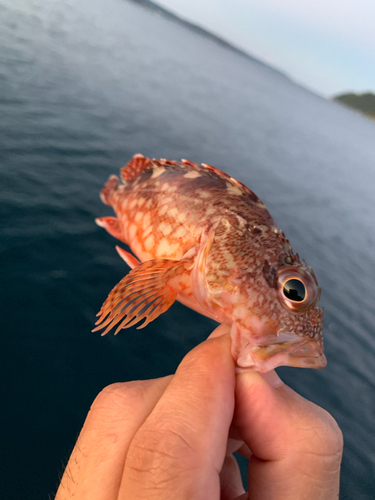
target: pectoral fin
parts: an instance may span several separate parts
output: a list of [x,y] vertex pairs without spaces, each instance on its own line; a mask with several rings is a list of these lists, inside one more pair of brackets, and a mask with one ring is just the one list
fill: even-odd
[[[191,287],[195,297],[200,307],[204,310],[206,315],[221,323],[229,324],[233,323],[231,317],[227,313],[225,306],[227,299],[223,298],[231,285],[229,280],[228,267],[225,263],[227,254],[227,238],[234,230],[236,237],[239,232],[233,225],[234,220],[229,217],[224,217],[216,221],[207,233],[202,234],[200,246],[191,275]],[[211,265],[216,262],[225,264],[220,265]]]
[[93,331],[105,328],[104,335],[117,324],[116,335],[120,330],[134,325],[145,318],[145,322],[137,328],[142,328],[168,309],[172,305],[181,289],[180,280],[184,273],[190,273],[192,263],[189,259],[179,261],[163,259],[157,259],[144,262],[135,267],[113,288],[98,314],[99,318],[96,323],[97,327]]

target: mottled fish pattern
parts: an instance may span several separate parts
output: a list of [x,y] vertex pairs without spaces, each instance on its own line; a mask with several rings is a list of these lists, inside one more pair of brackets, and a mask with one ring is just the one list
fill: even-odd
[[96,330],[104,328],[104,334],[116,326],[116,333],[143,320],[143,327],[169,308],[176,299],[195,310],[231,327],[232,354],[239,367],[265,372],[281,365],[321,368],[326,365],[322,342],[323,310],[318,308],[320,288],[312,269],[294,253],[283,232],[279,230],[262,201],[247,187],[220,170],[205,164],[200,165],[187,161],[152,160],[136,154],[129,163],[121,169],[121,180],[113,174],[101,192],[102,202],[113,207],[116,217],[101,217],[95,221],[112,235],[128,245],[134,255],[117,246],[120,255],[132,269],[112,290],[100,311]]

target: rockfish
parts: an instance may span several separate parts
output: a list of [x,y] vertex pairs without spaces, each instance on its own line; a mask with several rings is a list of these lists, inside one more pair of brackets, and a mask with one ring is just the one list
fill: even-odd
[[264,204],[249,188],[218,169],[206,164],[198,165],[187,160],[175,161],[150,159],[138,154],[121,170],[121,180],[112,174],[100,194],[104,203],[113,207],[116,217],[103,217],[96,220],[97,224],[128,245],[136,257],[116,246],[120,255],[132,269],[112,290],[98,314],[97,330],[105,328],[104,334],[117,325],[116,333],[143,320],[142,328],[169,308],[176,299],[187,306],[221,323],[231,326],[232,355],[238,367],[266,372],[280,365],[316,368],[323,368],[326,364],[322,340],[323,310],[317,307],[320,296],[320,288],[314,273],[293,251],[283,232],[279,230]]

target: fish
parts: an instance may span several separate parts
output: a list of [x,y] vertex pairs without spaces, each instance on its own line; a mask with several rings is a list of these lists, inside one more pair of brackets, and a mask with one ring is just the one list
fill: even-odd
[[322,368],[326,367],[322,334],[323,326],[323,310],[318,307],[321,290],[314,272],[293,250],[283,231],[279,229],[262,201],[246,186],[222,171],[208,164],[198,164],[185,160],[151,159],[137,153],[120,171],[122,179],[112,174],[100,193],[101,201],[113,208],[116,216],[98,217],[95,222],[131,249],[132,254],[119,246],[115,248],[132,270],[112,289],[99,312],[95,331],[104,329],[103,336],[116,326],[116,333],[144,321],[138,328],[143,328],[168,309],[176,300],[202,314],[230,327],[231,353],[238,369],[267,372],[279,366]]

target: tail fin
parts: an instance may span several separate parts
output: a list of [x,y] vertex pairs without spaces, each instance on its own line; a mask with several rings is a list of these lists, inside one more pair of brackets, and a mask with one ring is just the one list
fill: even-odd
[[119,178],[115,175],[111,175],[103,188],[100,193],[100,197],[103,203],[110,206],[112,205],[112,197],[119,183]]

